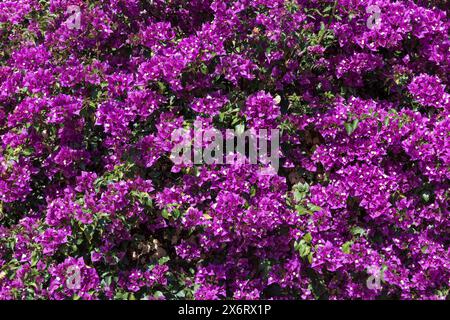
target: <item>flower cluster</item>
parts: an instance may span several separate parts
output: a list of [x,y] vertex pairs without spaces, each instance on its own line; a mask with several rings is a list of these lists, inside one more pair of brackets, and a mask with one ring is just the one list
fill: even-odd
[[[315,1],[293,0],[145,0],[65,1],[9,0],[0,2],[0,299],[449,299],[450,290],[450,214],[448,203],[450,182],[450,96],[448,89],[450,62],[446,1],[335,0]],[[174,145],[171,136],[178,129],[191,127],[196,120],[211,129],[280,129],[280,169],[273,175],[262,174],[261,164],[239,163],[175,165],[169,158]],[[378,7],[380,15],[374,18],[368,7]],[[380,285],[369,285],[374,276]]]

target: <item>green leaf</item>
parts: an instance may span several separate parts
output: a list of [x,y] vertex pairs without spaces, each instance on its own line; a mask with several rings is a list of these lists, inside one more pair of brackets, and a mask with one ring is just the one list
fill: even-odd
[[320,30],[318,34],[319,41],[322,38],[326,31],[326,27],[324,23],[322,21],[321,24]]
[[250,192],[250,196],[253,197],[256,195],[256,186],[252,186]]
[[167,87],[166,86],[163,82],[159,81],[158,80],[158,84],[157,82],[160,92],[163,93],[165,92]]
[[344,124],[346,131],[349,136],[355,131],[358,126],[359,122],[359,119],[355,119],[350,123],[346,123]]
[[32,155],[34,151],[34,149],[32,148],[27,148],[23,150],[22,153],[23,155],[27,157],[28,156]]
[[294,249],[299,252],[299,253],[302,258],[306,257],[310,254],[311,250],[311,248],[307,242],[303,239],[299,241],[301,242],[296,242],[294,245]]
[[296,205],[295,208],[299,215],[312,214],[312,212],[311,212],[307,209],[301,205]]
[[309,192],[310,189],[308,184],[299,182],[293,186],[293,192],[294,200],[297,202],[299,202],[305,198]]
[[353,234],[351,235],[358,236],[364,236],[366,234],[366,230],[358,226],[354,226],[356,227],[352,227],[350,231]]
[[351,250],[351,247],[353,243],[352,241],[349,241],[345,242],[342,246],[342,251],[347,254],[350,254]]
[[303,199],[305,194],[302,192],[298,190],[294,190],[293,194],[294,196],[294,200],[298,202],[302,200]]
[[308,262],[311,264],[312,263],[313,253],[314,252],[310,252],[308,256]]
[[330,12],[333,8],[332,6],[328,6],[324,9],[323,10],[324,13]]
[[170,257],[166,256],[163,257],[158,260],[158,262],[161,266],[162,265],[166,263],[170,260]]
[[108,286],[110,286],[112,282],[112,277],[110,274],[108,277],[107,275],[104,279],[103,277],[103,282]]
[[312,237],[311,233],[308,233],[304,235],[303,238],[307,243],[311,243],[312,239]]
[[181,217],[181,213],[180,210],[176,209],[173,209],[172,213],[170,214],[174,217],[172,218],[179,219],[177,218]]
[[208,74],[208,68],[203,62],[200,67],[201,72],[205,75]]
[[317,212],[322,210],[322,208],[313,204],[309,203],[308,206],[309,209],[314,212]]
[[38,254],[35,252],[34,251],[31,257],[31,265],[32,267],[36,266],[39,261],[39,257],[40,258]]
[[169,211],[168,213],[167,209],[163,209],[161,212],[161,214],[163,218],[168,220],[169,218]]

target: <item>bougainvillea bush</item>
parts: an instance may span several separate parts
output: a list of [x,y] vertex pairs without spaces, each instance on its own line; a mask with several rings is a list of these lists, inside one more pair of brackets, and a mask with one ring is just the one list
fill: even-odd
[[[0,10],[0,299],[448,299],[450,287],[449,151],[450,97],[448,90],[450,57],[449,24],[445,1],[339,0],[335,1],[301,0],[84,0],[2,0]],[[175,165],[170,159],[173,130],[190,127],[195,121],[222,130],[231,127],[280,129],[280,167],[275,175],[261,174],[261,163]]]

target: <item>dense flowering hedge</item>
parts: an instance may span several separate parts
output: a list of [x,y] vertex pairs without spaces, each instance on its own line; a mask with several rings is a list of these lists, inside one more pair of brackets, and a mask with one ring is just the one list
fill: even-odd
[[[447,89],[450,60],[446,1],[319,0],[104,0],[2,0],[0,6],[0,299],[353,299],[448,299],[450,284],[449,154],[450,96]],[[173,144],[170,138],[174,130],[201,120],[204,127],[231,128],[238,126],[281,129],[281,165],[277,175],[262,175],[257,164],[174,165],[169,157]],[[373,5],[380,9],[379,17],[374,16]],[[76,17],[69,5],[79,9]],[[72,18],[79,26],[66,23]]]

